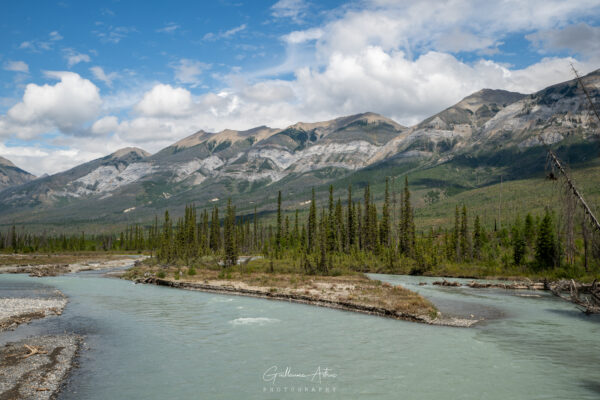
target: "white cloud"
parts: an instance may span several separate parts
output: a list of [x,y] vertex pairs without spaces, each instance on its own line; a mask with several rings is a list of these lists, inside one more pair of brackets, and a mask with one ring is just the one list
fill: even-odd
[[49,50],[53,49],[55,42],[62,40],[63,38],[57,31],[53,31],[49,33],[48,39],[42,40],[35,39],[23,42],[19,45],[19,49],[23,49],[28,50],[34,52],[40,52]]
[[298,44],[313,40],[320,39],[323,35],[323,30],[319,28],[312,28],[307,30],[299,31],[294,31],[289,34],[283,36],[284,41],[290,44]]
[[[155,152],[198,130],[245,129],[260,125],[283,127],[298,121],[316,121],[367,111],[379,112],[406,125],[417,123],[482,88],[495,88],[530,93],[552,84],[572,78],[569,63],[573,61],[582,74],[599,67],[598,28],[576,23],[599,11],[600,0],[583,0],[576,2],[548,0],[480,2],[467,0],[410,2],[391,0],[364,0],[345,5],[326,16],[324,24],[303,30],[297,30],[281,37],[287,48],[287,59],[281,64],[247,74],[235,70],[228,76],[213,76],[222,80],[222,90],[194,96],[186,89],[165,84],[133,85],[105,98],[102,115],[110,114],[93,123],[87,132],[94,134],[84,138],[65,135],[55,143],[77,149],[79,155],[100,153],[104,155],[121,147],[134,145]],[[94,111],[68,125],[63,121],[72,114],[47,109],[24,97],[21,107],[31,110],[29,114],[15,106],[6,116],[0,117],[0,135],[14,134],[23,137],[55,128],[69,131],[98,115],[99,96]],[[537,32],[527,37],[542,51],[569,49],[582,54],[587,48],[588,58],[547,57],[525,68],[518,68],[491,60],[489,54],[497,50],[508,35]],[[193,60],[183,59],[171,65],[178,84],[195,84],[209,66]],[[272,10],[274,16],[300,22],[307,14],[306,2],[288,0],[277,3]],[[207,40],[235,36],[243,25],[223,32],[207,34]],[[465,62],[454,55],[461,52],[478,54],[476,61]],[[134,110],[132,117],[119,120],[113,115],[125,115],[128,110]],[[287,73],[294,75],[291,80],[272,79]],[[58,85],[32,86],[36,88],[54,88]],[[111,41],[106,34],[101,39]],[[101,80],[98,69],[94,74]]]
[[142,99],[134,108],[139,114],[148,117],[181,117],[189,114],[193,105],[191,93],[187,90],[182,88],[175,88],[169,85],[162,84],[158,84],[145,94]]
[[65,170],[76,165],[107,155],[97,151],[90,151],[74,148],[62,149],[44,148],[36,146],[6,146],[0,142],[0,154],[7,158],[20,168],[25,170],[37,176],[40,176],[46,173],[51,174]]
[[539,31],[525,37],[543,52],[554,51],[562,51],[566,50],[579,54],[586,59],[593,58],[597,58],[600,51],[600,27],[594,27],[584,23],[580,23],[576,25],[572,25],[559,29],[551,29]]
[[244,30],[247,28],[247,24],[242,24],[242,25],[232,28],[223,32],[215,33],[210,32],[204,35],[203,39],[208,41],[212,41],[224,38],[226,39],[231,37]]
[[29,68],[28,64],[22,61],[6,61],[3,66],[4,70],[18,72],[27,73],[29,72]]
[[132,27],[120,26],[107,26],[106,28],[102,27],[102,30],[95,30],[91,32],[99,38],[99,40],[104,43],[109,43],[118,44],[122,39],[126,38],[129,34],[133,32],[137,32],[136,28]]
[[53,31],[49,33],[50,39],[50,40],[54,41],[58,41],[63,39],[63,36],[57,31]]
[[202,73],[206,69],[210,68],[210,64],[207,64],[199,61],[187,59],[181,59],[178,63],[169,65],[175,70],[175,78],[178,82],[186,84],[193,84],[198,83],[198,78]]
[[96,66],[90,68],[90,70],[96,79],[97,79],[105,83],[108,87],[112,87],[112,81],[118,77],[118,73],[114,72],[113,72],[106,74],[102,67]]
[[157,32],[162,33],[172,33],[176,31],[176,30],[180,28],[180,25],[173,23],[168,23],[162,28],[156,30]]
[[302,22],[303,19],[308,8],[308,3],[304,0],[280,0],[271,7],[272,12],[272,16],[279,18],[289,18],[298,23]]
[[96,116],[101,106],[101,101],[98,88],[90,81],[81,77],[75,72],[46,72],[46,76],[61,80],[53,85],[45,84],[41,86],[34,84],[27,84],[22,100],[11,108],[5,115],[0,117],[0,136],[8,136],[13,135],[24,139],[33,138],[39,134],[57,129],[68,134],[77,134],[83,124]]
[[106,116],[94,122],[91,128],[91,132],[95,134],[104,135],[112,133],[118,129],[119,125],[118,118],[114,116]]
[[63,50],[64,54],[64,57],[67,61],[68,67],[70,68],[75,65],[82,62],[86,62],[86,63],[91,61],[91,59],[89,55],[75,51],[76,50],[69,48],[67,48]]

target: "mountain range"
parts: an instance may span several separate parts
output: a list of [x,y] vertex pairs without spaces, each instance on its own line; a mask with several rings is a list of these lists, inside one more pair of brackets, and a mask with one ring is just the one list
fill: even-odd
[[[244,131],[226,130],[216,133],[199,131],[154,154],[135,148],[125,148],[105,157],[82,164],[67,171],[37,179],[0,157],[0,226],[17,222],[24,225],[66,227],[101,224],[145,223],[168,208],[175,208],[191,202],[201,207],[222,203],[231,196],[242,214],[256,207],[266,212],[272,208],[278,189],[285,193],[284,203],[287,209],[306,208],[312,186],[321,194],[329,184],[334,184],[339,192],[349,184],[359,187],[369,182],[380,187],[386,176],[399,177],[407,174],[415,188],[420,190],[423,205],[468,189],[494,184],[500,179],[519,179],[544,170],[545,146],[552,146],[575,167],[597,157],[598,122],[590,111],[589,104],[576,80],[557,84],[529,95],[499,90],[484,89],[414,126],[405,127],[386,117],[368,112],[323,122],[297,123],[281,130],[263,126]],[[600,69],[585,76],[583,81],[595,103],[600,99]]]

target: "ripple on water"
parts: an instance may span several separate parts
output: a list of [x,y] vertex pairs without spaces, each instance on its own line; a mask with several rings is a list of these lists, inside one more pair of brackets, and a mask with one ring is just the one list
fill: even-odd
[[260,317],[248,317],[244,318],[237,318],[233,320],[229,321],[232,325],[237,325],[235,326],[244,325],[264,325],[266,324],[280,322],[280,320],[274,318]]

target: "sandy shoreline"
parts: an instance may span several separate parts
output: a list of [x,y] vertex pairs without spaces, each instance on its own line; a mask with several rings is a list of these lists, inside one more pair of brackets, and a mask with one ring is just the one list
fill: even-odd
[[233,285],[229,282],[225,284],[212,284],[189,282],[183,282],[153,277],[135,279],[136,283],[152,284],[187,290],[194,290],[212,293],[243,296],[291,302],[367,314],[406,321],[424,323],[432,325],[459,327],[468,327],[474,325],[478,320],[439,316],[434,319],[427,315],[421,315],[410,313],[394,311],[383,307],[368,306],[346,301],[332,300],[294,293],[283,293],[275,292],[253,288],[253,289],[246,288]]

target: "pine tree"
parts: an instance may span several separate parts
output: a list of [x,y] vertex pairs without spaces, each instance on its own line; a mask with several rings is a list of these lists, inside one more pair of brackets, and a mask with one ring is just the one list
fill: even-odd
[[276,239],[276,258],[280,258],[282,249],[282,217],[281,204],[282,202],[281,191],[278,192],[277,211],[277,216]]
[[524,238],[528,246],[533,246],[535,237],[535,223],[531,213],[528,213],[525,219],[524,234]]
[[460,251],[462,259],[465,260],[470,258],[471,250],[470,235],[469,237],[468,227],[467,212],[466,205],[463,204],[461,216],[460,241]]
[[316,248],[317,244],[317,221],[316,208],[315,191],[313,187],[312,192],[312,196],[308,220],[308,230],[307,235],[308,243],[308,247],[307,249],[309,253],[313,252]]
[[524,229],[522,225],[521,220],[519,216],[517,216],[514,224],[512,227],[511,237],[511,241],[513,248],[513,260],[515,265],[521,265],[524,260],[526,244]]
[[370,224],[371,220],[370,215],[370,188],[368,183],[364,190],[364,214],[363,218],[364,220],[362,226],[361,232],[362,238],[362,243],[363,249],[368,250],[372,250],[372,247],[370,239],[371,228]]
[[172,223],[169,214],[168,210],[165,211],[163,227],[163,232],[160,249],[159,256],[159,260],[167,262],[167,263],[172,261]]
[[12,225],[10,237],[10,246],[13,252],[17,252],[18,250],[18,240],[16,230],[16,226],[14,225]]
[[455,217],[454,228],[452,234],[452,241],[451,241],[453,248],[453,255],[456,261],[460,261],[460,239],[459,241],[460,233],[460,217],[458,204],[455,209]]
[[231,203],[231,199],[228,199],[226,214],[224,225],[224,266],[232,266],[237,264],[237,248],[235,226],[236,223],[235,208]]
[[336,241],[336,233],[337,229],[335,225],[335,217],[334,215],[335,211],[333,193],[333,185],[330,185],[329,190],[328,215],[326,230],[327,242],[327,248],[329,252],[335,251]]
[[410,194],[407,177],[405,177],[405,183],[402,201],[402,205],[400,218],[399,235],[399,249],[402,254],[410,256],[413,252],[415,240],[415,232],[413,212],[410,199]]
[[483,247],[484,243],[484,239],[483,234],[484,236],[480,222],[478,214],[475,218],[473,232],[473,251],[475,259],[480,259],[481,257]]
[[213,207],[210,229],[210,247],[213,252],[218,252],[221,246],[220,241],[220,229],[219,210],[217,206]]
[[256,250],[259,248],[258,232],[258,228],[257,209],[255,205],[254,209],[253,224],[253,249]]
[[350,184],[348,187],[347,212],[347,229],[346,248],[349,249],[353,246],[355,242],[356,222],[354,212],[352,197],[352,188]]
[[547,209],[539,226],[536,245],[536,261],[539,269],[543,269],[553,267],[556,265],[557,246],[554,234],[552,217]]
[[380,243],[384,246],[390,246],[390,213],[389,206],[390,208],[389,186],[389,178],[386,177],[385,191],[384,198],[384,202],[382,212],[382,218],[380,226]]

